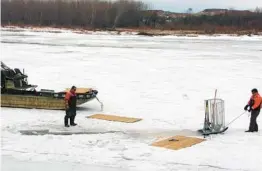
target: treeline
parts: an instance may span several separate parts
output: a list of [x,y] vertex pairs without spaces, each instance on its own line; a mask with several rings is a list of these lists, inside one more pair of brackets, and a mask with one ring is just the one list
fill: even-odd
[[139,27],[143,17],[141,11],[144,11],[148,9],[147,5],[140,1],[124,0],[112,1],[114,2],[103,0],[1,0],[1,18],[2,24],[17,24],[51,26],[74,26],[96,28],[104,28],[127,27]]
[[165,23],[165,28],[179,29],[200,30],[206,30],[212,32],[220,30],[252,30],[250,29],[258,30],[262,30],[262,13],[254,13],[256,12],[244,13],[244,14],[232,12],[233,13],[227,12],[225,14],[213,15],[214,16],[206,15],[200,15],[198,16],[194,15],[190,15],[186,17],[182,18],[172,19],[169,23]]
[[1,19],[2,25],[26,25],[45,26],[68,27],[97,28],[108,28],[113,29],[118,27],[125,28],[129,27],[134,28],[142,27],[163,29],[200,30],[204,30],[208,32],[214,32],[218,30],[244,30],[249,29],[262,30],[262,15],[261,11],[244,13],[238,12],[227,12],[223,14],[215,15],[203,15],[189,14],[184,17],[169,17],[164,15],[160,15],[155,11],[150,9],[148,5],[141,1],[127,0],[116,0],[112,1],[102,0],[1,0]]

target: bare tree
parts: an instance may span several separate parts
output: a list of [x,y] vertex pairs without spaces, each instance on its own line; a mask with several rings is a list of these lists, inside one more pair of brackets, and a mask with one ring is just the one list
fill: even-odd
[[117,1],[114,5],[114,6],[116,10],[116,15],[114,20],[114,24],[112,28],[115,29],[118,23],[119,19],[121,16],[125,11],[128,4],[128,1],[126,0],[119,0],[121,1]]
[[192,8],[188,8],[186,12],[187,13],[191,14],[193,11],[193,9]]
[[262,13],[262,7],[256,7],[254,11],[254,12],[258,13]]

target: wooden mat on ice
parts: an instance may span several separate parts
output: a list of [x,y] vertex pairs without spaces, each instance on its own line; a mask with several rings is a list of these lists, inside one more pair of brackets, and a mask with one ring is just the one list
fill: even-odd
[[137,118],[124,117],[113,115],[99,114],[96,114],[89,116],[86,118],[91,118],[104,120],[113,121],[121,122],[132,123],[142,120],[143,119]]
[[[79,92],[79,94],[83,94],[88,92],[92,89],[88,88],[77,88],[76,91],[77,95]],[[63,92],[67,92],[70,91],[70,88],[65,88],[67,89]]]
[[196,138],[183,136],[177,135],[179,136],[175,136],[171,137],[170,138],[155,142],[152,144],[151,145],[153,146],[166,148],[174,150],[178,150],[184,148],[189,147],[202,142],[203,141],[205,141],[205,139]]

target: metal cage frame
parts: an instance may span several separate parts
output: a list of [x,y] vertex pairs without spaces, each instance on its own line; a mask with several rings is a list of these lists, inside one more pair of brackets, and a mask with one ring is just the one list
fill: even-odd
[[203,132],[218,132],[223,130],[224,128],[225,130],[225,104],[224,100],[215,98],[217,99],[210,99],[204,100],[205,111],[205,115]]

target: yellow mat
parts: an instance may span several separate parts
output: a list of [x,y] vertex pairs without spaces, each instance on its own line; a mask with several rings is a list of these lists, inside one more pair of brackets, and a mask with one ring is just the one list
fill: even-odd
[[[78,93],[83,94],[88,92],[92,89],[88,88],[77,88],[76,91],[77,95]],[[70,91],[70,88],[68,88],[63,92],[67,92]]]
[[189,147],[202,142],[203,141],[205,141],[205,139],[196,138],[183,136],[177,135],[179,136],[175,136],[171,137],[170,138],[155,142],[152,144],[151,145],[153,146],[166,148],[174,150],[178,150],[184,148]]
[[89,118],[100,119],[104,120],[113,121],[123,122],[130,123],[136,122],[141,120],[143,119],[136,118],[124,117],[113,115],[99,114],[95,114],[87,117]]

